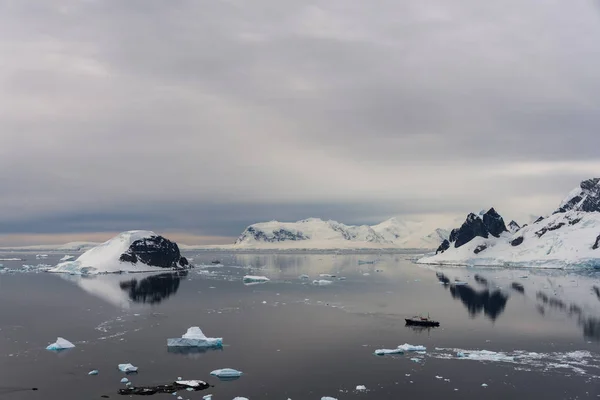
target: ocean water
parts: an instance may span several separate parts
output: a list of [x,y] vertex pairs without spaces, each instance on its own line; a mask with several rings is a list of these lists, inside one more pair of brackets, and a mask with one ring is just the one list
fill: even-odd
[[[216,400],[241,396],[254,399],[321,399],[324,395],[340,399],[454,398],[459,399],[568,399],[600,397],[600,270],[571,271],[524,269],[423,267],[412,263],[410,254],[236,254],[187,252],[197,267],[185,273],[127,274],[84,277],[57,275],[38,271],[38,264],[54,265],[63,254],[50,254],[48,258],[36,259],[35,254],[0,254],[0,258],[23,258],[18,261],[0,261],[6,269],[0,276],[0,399],[93,399],[125,397],[118,394],[124,374],[118,371],[117,364],[130,362],[140,368],[137,374],[127,376],[135,386],[166,385],[179,377],[204,380],[214,386],[204,391],[177,393],[184,399],[200,399],[209,393]],[[167,338],[179,337],[191,326],[199,326],[208,336],[223,337],[224,349],[201,352],[171,352],[166,345]],[[426,346],[426,352],[389,356],[374,356],[375,349],[391,349],[406,343]],[[421,313],[441,322],[440,328],[418,329],[405,326],[405,318]],[[239,380],[223,381],[209,375],[212,370],[230,367],[245,372]],[[57,353],[45,350],[59,335],[74,343],[76,348]],[[246,286],[241,279],[246,274],[268,276],[271,282]],[[331,280],[330,286],[313,285],[312,280]],[[156,394],[152,398],[178,398],[168,394]],[[366,385],[367,392],[356,391],[357,385]],[[93,369],[100,370],[97,376],[87,375]],[[23,265],[33,266],[23,273]]]

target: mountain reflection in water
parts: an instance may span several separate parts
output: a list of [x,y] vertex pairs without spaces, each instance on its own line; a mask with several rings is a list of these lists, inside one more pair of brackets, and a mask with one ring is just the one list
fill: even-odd
[[176,293],[179,288],[181,279],[187,277],[187,271],[176,273],[167,273],[149,276],[139,280],[135,278],[127,281],[123,281],[119,283],[119,287],[128,294],[129,298],[135,302],[147,304],[157,304],[161,302],[165,299]]

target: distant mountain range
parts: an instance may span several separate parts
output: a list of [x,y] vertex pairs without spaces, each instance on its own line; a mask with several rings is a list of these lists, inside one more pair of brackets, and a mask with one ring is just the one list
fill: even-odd
[[546,267],[588,266],[593,267],[600,267],[600,177],[583,181],[580,185],[568,194],[551,216],[537,218],[532,224],[520,226],[512,220],[507,229],[502,217],[492,208],[485,213],[469,214],[463,224],[458,228],[452,230],[448,238],[439,246],[435,255],[422,258],[417,262],[431,264],[490,265],[505,265],[534,266],[542,264]]
[[318,218],[310,218],[295,222],[285,222],[273,221],[253,224],[247,227],[238,238],[233,246],[234,249],[250,248],[255,249],[331,249],[374,248],[432,249],[437,247],[441,241],[448,238],[449,231],[442,229],[427,231],[421,222],[403,221],[396,218],[392,218],[374,226],[364,225],[357,226],[344,224],[330,219],[326,221]]

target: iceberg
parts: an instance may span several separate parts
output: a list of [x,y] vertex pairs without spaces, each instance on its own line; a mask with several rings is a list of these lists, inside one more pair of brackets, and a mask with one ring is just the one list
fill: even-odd
[[88,375],[98,375],[99,373],[99,371],[97,370],[93,370],[89,372]]
[[331,284],[334,282],[327,280],[314,280],[312,283],[315,285],[322,286],[326,286]]
[[237,378],[241,377],[243,373],[240,371],[234,369],[228,368],[223,368],[225,369],[220,369],[212,371],[210,374],[219,378],[224,379],[228,379]]
[[120,382],[121,383],[128,383],[129,381],[129,379],[127,378],[122,378]]
[[120,364],[118,365],[118,369],[122,372],[127,372],[125,373],[132,372],[136,372],[138,371],[138,367],[136,367],[129,363],[124,363],[126,364]]
[[170,347],[222,347],[222,338],[212,338],[206,337],[202,331],[199,327],[190,327],[184,335],[180,338],[173,338],[167,339],[167,346]]
[[270,279],[264,276],[259,276],[247,275],[243,277],[243,282],[246,283],[262,283],[270,281]]
[[56,342],[51,344],[45,348],[48,350],[54,351],[58,351],[73,348],[75,347],[75,345],[69,341],[61,337],[58,337]]
[[375,350],[374,354],[379,356],[391,354],[403,354],[406,352],[422,352],[426,351],[426,347],[419,345],[411,345],[407,343],[399,346],[395,349],[379,349]]

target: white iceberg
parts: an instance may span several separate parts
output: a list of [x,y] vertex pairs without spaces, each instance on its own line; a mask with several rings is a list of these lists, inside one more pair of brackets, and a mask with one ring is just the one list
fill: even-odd
[[58,351],[73,348],[75,347],[75,345],[69,341],[61,337],[58,337],[56,342],[51,344],[46,347],[47,350],[56,351]]
[[127,378],[122,378],[120,382],[121,383],[128,383],[129,381],[129,379]]
[[223,368],[225,369],[220,369],[212,371],[210,374],[219,378],[229,379],[233,378],[237,378],[241,377],[243,373],[240,371],[234,369],[228,368]]
[[315,284],[313,285],[324,286],[330,285],[334,282],[327,280],[315,280],[311,283]]
[[122,372],[136,372],[138,371],[138,367],[136,367],[129,363],[123,363],[125,364],[120,364],[118,365],[118,369]]
[[264,276],[259,276],[247,275],[243,277],[243,282],[248,283],[262,283],[270,281],[270,279]]
[[379,349],[375,350],[374,354],[377,355],[400,354],[404,354],[406,352],[422,352],[426,351],[426,347],[421,345],[411,345],[407,343],[399,346],[395,349]]
[[205,336],[205,335],[199,327],[190,327],[184,335],[180,338],[173,338],[167,339],[167,347],[222,347],[222,338],[210,338]]
[[212,400],[212,396],[214,395],[211,394],[210,394],[203,396],[203,398],[201,399],[206,400]]

